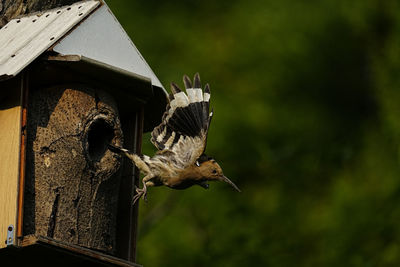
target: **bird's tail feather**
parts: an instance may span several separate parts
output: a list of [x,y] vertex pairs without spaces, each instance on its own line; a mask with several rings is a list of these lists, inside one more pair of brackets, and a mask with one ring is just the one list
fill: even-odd
[[112,145],[113,144],[108,144],[108,146],[109,150],[115,153],[121,154],[121,155],[125,156],[131,160],[140,170],[141,171],[147,174],[151,173],[151,170],[149,169],[149,165],[148,165],[151,161],[150,157],[149,157],[145,155],[139,155],[132,152],[126,149]]
[[129,155],[133,154],[133,153],[126,149],[112,145],[113,144],[108,144],[108,146],[109,150],[115,153],[116,153],[124,155]]

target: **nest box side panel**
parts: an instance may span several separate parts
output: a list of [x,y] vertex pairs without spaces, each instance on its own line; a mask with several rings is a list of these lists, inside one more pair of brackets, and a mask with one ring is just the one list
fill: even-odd
[[21,134],[21,105],[20,90],[17,90],[9,88],[11,95],[7,96],[0,101],[0,185],[1,190],[0,197],[0,248],[6,247],[7,232],[8,226],[12,224],[15,230],[17,213],[17,200],[19,173],[20,140]]
[[26,183],[26,187],[24,214],[24,235],[33,234],[46,236],[68,243],[103,251],[111,254],[115,253],[116,216],[120,178],[120,171],[121,157],[109,151],[107,147],[108,142],[122,146],[122,134],[117,107],[112,97],[99,90],[91,89],[81,85],[64,85],[32,92],[29,102],[28,113],[28,127]]

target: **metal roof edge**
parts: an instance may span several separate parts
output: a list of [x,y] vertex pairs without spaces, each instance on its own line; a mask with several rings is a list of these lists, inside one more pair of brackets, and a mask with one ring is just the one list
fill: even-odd
[[101,0],[102,2],[107,8],[110,14],[115,20],[117,22],[121,29],[128,38],[131,44],[135,49],[142,59],[144,63],[148,68],[151,73],[156,77],[158,83],[154,83],[152,84],[160,88],[165,94],[168,98],[168,93],[153,71],[150,66],[141,54],[139,50],[138,50],[136,46],[131,39],[125,30],[119,22],[112,11],[107,4],[105,0]]
[[104,4],[93,12],[88,18],[77,26],[73,31],[66,35],[53,47],[53,51],[63,55],[79,55],[98,60],[117,67],[151,78],[152,84],[163,89],[166,96],[168,95],[163,86],[141,54],[116,18],[105,2],[103,1]]

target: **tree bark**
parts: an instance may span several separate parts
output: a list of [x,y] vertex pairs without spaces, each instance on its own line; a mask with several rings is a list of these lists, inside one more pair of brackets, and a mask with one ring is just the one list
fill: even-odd
[[112,97],[101,91],[88,88],[77,84],[61,86],[30,92],[28,111],[28,128],[26,178],[24,216],[24,235],[33,234],[47,236],[65,242],[103,251],[111,254],[115,254],[116,223],[118,195],[120,180],[119,170],[122,157],[107,150],[107,144],[111,143],[122,146],[122,133],[119,120],[117,107]]

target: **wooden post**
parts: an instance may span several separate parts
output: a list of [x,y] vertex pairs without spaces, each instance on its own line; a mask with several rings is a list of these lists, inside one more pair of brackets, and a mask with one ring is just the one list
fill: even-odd
[[[0,203],[2,203],[0,210],[0,248],[6,247],[7,233],[7,229],[11,224],[15,230],[17,219],[17,202],[19,170],[20,141],[21,133],[21,97],[20,90],[10,90],[13,88],[20,88],[21,84],[21,78],[10,81],[10,86],[4,85],[3,91],[7,94],[1,96],[0,103],[0,174],[0,186],[1,190],[0,197]],[[15,239],[15,233],[11,238]]]
[[[135,193],[135,186],[139,186],[139,170],[133,166],[132,162],[124,157],[120,191],[120,199],[117,224],[118,222],[117,234],[118,256],[124,259],[132,262],[136,262],[136,245],[137,231],[138,209],[138,205],[133,206],[131,205],[132,199]],[[138,107],[135,113],[128,113],[121,117],[121,121],[123,128],[124,136],[131,137],[124,140],[124,146],[134,152],[140,154],[143,129],[143,107]]]
[[[131,262],[136,262],[137,243],[138,227],[138,222],[139,204],[135,205],[136,206],[131,206],[131,210],[130,214],[131,218],[130,233],[129,232],[130,238],[130,246],[128,258]],[[135,147],[135,152],[141,155],[142,151],[142,141],[144,121],[144,111],[143,106],[136,114],[136,132],[134,137]],[[139,169],[135,166],[134,175],[134,183],[133,190],[135,187],[139,187],[140,179],[140,173]],[[136,194],[134,192],[132,195]]]
[[28,104],[29,84],[29,70],[26,70],[22,73],[21,82],[21,128],[20,158],[19,164],[20,168],[19,174],[18,197],[17,217],[16,234],[17,238],[20,239],[23,237],[23,208],[24,202],[25,180],[26,158],[27,129],[27,108]]

